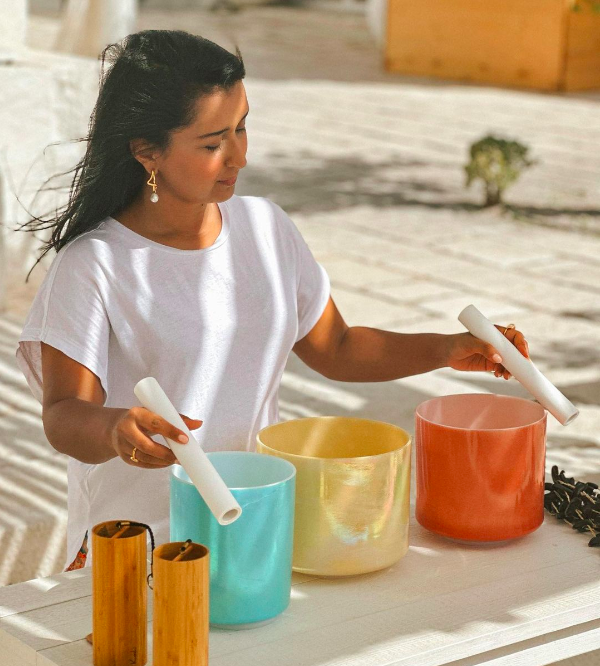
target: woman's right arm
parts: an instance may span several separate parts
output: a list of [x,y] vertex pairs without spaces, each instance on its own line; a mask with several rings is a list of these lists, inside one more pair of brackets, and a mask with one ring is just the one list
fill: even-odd
[[[142,407],[124,408],[108,408],[103,406],[104,398],[100,381],[97,376],[84,366],[50,345],[41,342],[42,354],[43,394],[42,416],[45,434],[51,445],[58,451],[85,463],[98,464],[119,456],[126,463],[137,467],[156,469],[168,466],[177,461],[170,448],[158,444],[151,439],[149,435],[160,434],[176,441],[183,433],[156,414]],[[199,428],[202,422],[182,415],[183,420],[190,429]],[[139,462],[135,463],[129,458],[135,446]]]

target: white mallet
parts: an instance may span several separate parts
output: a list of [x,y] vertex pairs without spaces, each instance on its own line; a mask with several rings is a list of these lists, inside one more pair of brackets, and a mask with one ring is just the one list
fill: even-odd
[[458,316],[459,321],[470,331],[473,336],[490,344],[498,351],[502,358],[502,364],[538,401],[545,408],[563,425],[568,425],[578,416],[579,411],[537,368],[532,361],[525,358],[517,348],[473,305],[469,305]]
[[145,408],[159,415],[171,424],[181,430],[188,436],[189,440],[187,444],[182,444],[168,438],[164,438],[196,488],[217,520],[222,525],[232,524],[241,515],[242,510],[223,480],[208,458],[201,446],[187,427],[179,414],[155,378],[148,377],[138,382],[134,388],[134,393]]

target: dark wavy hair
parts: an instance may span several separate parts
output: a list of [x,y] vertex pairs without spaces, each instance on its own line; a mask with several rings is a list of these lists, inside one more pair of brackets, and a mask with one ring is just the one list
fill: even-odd
[[[50,219],[34,216],[18,228],[30,232],[51,229],[51,236],[43,245],[41,254],[27,276],[51,249],[58,251],[78,236],[98,226],[102,220],[125,208],[135,199],[147,178],[144,168],[132,155],[129,144],[132,139],[143,139],[162,151],[169,147],[171,131],[185,127],[193,122],[195,104],[200,97],[219,90],[228,91],[245,76],[245,68],[239,47],[234,55],[210,40],[182,31],[160,30],[145,30],[127,36],[122,42],[108,45],[101,54],[102,68],[98,98],[90,118],[88,136],[77,140],[87,142],[86,154],[73,169],[48,179],[42,188],[55,177],[73,175],[67,204]],[[111,66],[105,71],[107,61]]]

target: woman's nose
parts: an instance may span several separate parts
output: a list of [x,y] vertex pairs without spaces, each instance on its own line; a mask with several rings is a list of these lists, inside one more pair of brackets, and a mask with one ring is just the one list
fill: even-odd
[[246,156],[247,148],[247,142],[246,135],[244,132],[242,137],[235,140],[231,143],[232,147],[231,153],[227,162],[227,166],[240,169],[246,166],[247,162]]

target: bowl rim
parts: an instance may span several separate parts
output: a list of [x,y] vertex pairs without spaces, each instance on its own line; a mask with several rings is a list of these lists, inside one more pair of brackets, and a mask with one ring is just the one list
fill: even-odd
[[[436,396],[420,403],[415,409],[415,420],[420,419],[425,422],[440,428],[466,432],[484,432],[489,433],[498,432],[515,431],[530,428],[539,424],[547,420],[547,410],[539,403],[530,399],[513,396],[500,395],[492,393],[462,393],[440,396]],[[470,428],[453,426],[437,422],[425,417],[419,413],[419,409],[431,402],[447,398],[464,397],[469,397],[471,396],[484,396],[494,400],[505,400],[523,402],[539,407],[542,411],[542,415],[538,419],[534,420],[527,424],[502,428]]]
[[[297,471],[294,465],[282,458],[282,461],[292,467],[290,474],[284,479],[267,484],[262,484],[254,486],[239,486],[233,487],[227,486],[228,490],[243,491],[250,491],[256,489],[263,489],[273,487],[287,483],[296,477]],[[215,454],[222,455],[239,454],[264,457],[264,455],[257,452],[243,451],[213,451],[205,453],[209,458]],[[177,468],[181,468],[187,474],[181,464],[172,464],[171,477],[176,479],[179,482],[194,486],[191,480],[182,479],[177,472]]]
[[[313,417],[304,417],[296,419],[291,419],[266,426],[257,433],[256,438],[257,444],[264,448],[277,453],[279,457],[285,457],[296,458],[306,460],[317,460],[322,463],[337,462],[347,462],[364,460],[377,458],[381,456],[388,456],[403,451],[406,447],[411,445],[413,438],[409,432],[398,426],[384,421],[359,417],[335,416],[315,416]],[[260,436],[266,430],[293,422],[306,421],[310,421],[320,420],[332,420],[359,421],[369,423],[374,423],[398,430],[406,436],[406,442],[400,447],[391,451],[371,455],[347,457],[337,457],[327,458],[316,456],[303,455],[281,451],[270,446],[261,441]]]

